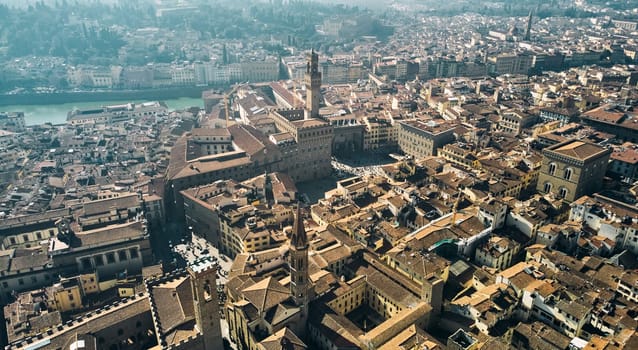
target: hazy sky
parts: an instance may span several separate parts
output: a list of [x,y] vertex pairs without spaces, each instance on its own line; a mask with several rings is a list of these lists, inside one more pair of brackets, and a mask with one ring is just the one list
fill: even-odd
[[[393,1],[391,0],[313,0],[322,3],[344,4],[351,5],[374,7],[378,7],[390,5]],[[0,4],[7,4],[11,6],[27,6],[41,0],[0,0]],[[155,2],[152,0],[77,0],[80,2],[93,2],[98,1],[104,3],[113,3],[133,1],[142,2],[140,1]],[[46,3],[54,4],[56,0],[42,0]],[[399,2],[410,2],[414,0],[399,0]],[[67,0],[69,2],[75,2],[76,0]],[[260,0],[266,2],[269,0]]]
[[[25,7],[29,5],[33,4],[39,1],[43,1],[47,4],[55,4],[56,0],[0,0],[0,4],[3,4],[13,6],[21,6]],[[99,0],[99,2],[106,3],[115,3],[123,1],[128,1],[126,0]],[[98,0],[77,0],[79,2],[95,2]],[[76,0],[66,0],[70,3],[74,3]],[[127,0],[130,1],[141,1],[139,0]],[[146,1],[153,1],[151,0],[143,0]],[[57,1],[63,1],[59,0]]]

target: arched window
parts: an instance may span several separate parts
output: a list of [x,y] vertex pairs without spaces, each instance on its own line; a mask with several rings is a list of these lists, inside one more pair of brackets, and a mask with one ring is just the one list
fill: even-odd
[[572,173],[572,169],[570,168],[566,168],[564,172],[564,174],[563,178],[568,181],[571,180]]
[[567,196],[568,192],[568,190],[566,188],[562,187],[559,190],[559,197],[561,198],[565,198]]
[[552,188],[552,184],[548,182],[547,181],[544,185],[544,187],[543,192],[548,193],[550,193]]
[[548,172],[550,175],[554,175],[556,170],[556,164],[554,163],[550,163],[549,165]]
[[213,295],[213,289],[212,289],[210,280],[206,279],[203,286],[204,293],[204,297],[205,301],[209,301],[212,299]]

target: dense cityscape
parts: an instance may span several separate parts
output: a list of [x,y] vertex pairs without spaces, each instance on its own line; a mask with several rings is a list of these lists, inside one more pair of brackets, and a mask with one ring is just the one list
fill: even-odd
[[[328,1],[278,0],[260,1],[146,0],[140,1],[0,0],[0,304],[4,305],[0,341],[5,349],[124,350],[158,349],[313,350],[638,349],[638,111],[638,1],[555,0],[533,3],[518,1]],[[61,121],[10,107],[78,103]],[[197,97],[196,106],[173,108],[166,100]]]

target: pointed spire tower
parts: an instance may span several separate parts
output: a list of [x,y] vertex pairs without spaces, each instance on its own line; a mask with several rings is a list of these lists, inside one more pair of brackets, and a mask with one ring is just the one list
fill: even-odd
[[296,305],[302,308],[302,312],[305,318],[308,312],[309,294],[308,254],[308,241],[303,222],[300,205],[297,206],[290,243],[290,283],[290,290]]
[[524,40],[526,41],[530,41],[531,39],[531,30],[532,24],[533,12],[534,11],[530,10],[528,18],[527,23]]

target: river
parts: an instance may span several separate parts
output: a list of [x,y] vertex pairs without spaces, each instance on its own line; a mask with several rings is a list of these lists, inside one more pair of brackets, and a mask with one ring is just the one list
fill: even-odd
[[[90,108],[108,105],[113,105],[134,102],[138,103],[147,101],[143,100],[130,101],[118,100],[115,101],[79,102],[61,104],[39,105],[10,105],[0,107],[0,111],[5,112],[24,112],[25,116],[25,123],[28,125],[37,125],[49,122],[55,124],[61,124],[66,122],[67,113],[74,108]],[[203,100],[199,98],[179,97],[181,98],[167,99],[163,100],[171,110],[177,110],[192,107],[198,107],[203,108]]]

